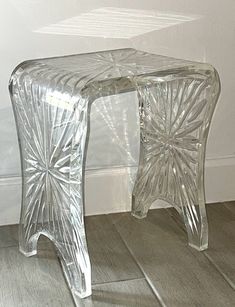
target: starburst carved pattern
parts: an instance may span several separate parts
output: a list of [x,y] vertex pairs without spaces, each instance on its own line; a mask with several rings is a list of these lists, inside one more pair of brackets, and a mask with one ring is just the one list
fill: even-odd
[[[27,256],[35,254],[38,238],[40,234],[47,236],[55,243],[61,259],[65,275],[71,288],[75,287],[74,293],[82,297],[91,294],[90,271],[90,264],[86,246],[83,216],[82,191],[82,164],[84,146],[86,135],[86,121],[87,101],[81,98],[77,100],[71,95],[75,91],[73,77],[71,73],[55,75],[54,71],[38,65],[30,75],[27,70],[20,70],[17,75],[13,75],[12,82],[12,92],[15,112],[19,127],[18,133],[20,138],[23,172],[23,198],[20,229],[20,250]],[[40,85],[40,80],[50,80],[49,84]],[[79,108],[73,107],[79,102]]]
[[207,223],[204,199],[203,171],[206,140],[210,122],[219,92],[219,79],[215,70],[208,65],[179,60],[137,51],[133,49],[117,50],[30,61],[23,63],[16,68],[12,75],[9,87],[17,126],[21,155],[23,186],[20,228],[20,249],[27,257],[37,253],[37,240],[42,233],[53,241],[61,258],[63,269],[74,298],[91,295],[91,269],[86,243],[83,216],[83,169],[87,128],[89,117],[90,104],[97,98],[136,90],[139,98],[140,120],[140,154],[139,169],[133,193],[133,214],[138,217],[145,216],[152,202],[159,197],[174,205],[184,218],[191,245],[199,249],[207,248]]
[[[207,231],[205,223],[202,225],[205,215],[204,204],[204,184],[203,179],[204,155],[208,125],[208,120],[212,115],[214,103],[217,99],[212,96],[219,94],[213,87],[213,78],[208,78],[204,76],[191,77],[190,74],[185,78],[178,77],[168,81],[146,81],[146,86],[139,86],[138,91],[140,103],[141,141],[140,165],[133,193],[134,197],[133,211],[135,216],[140,217],[146,216],[148,210],[153,201],[160,199],[164,200],[171,204],[176,208],[178,212],[184,216],[188,231],[190,244],[203,250],[207,244]],[[204,235],[200,231],[205,231]],[[211,98],[213,102],[211,106]]]

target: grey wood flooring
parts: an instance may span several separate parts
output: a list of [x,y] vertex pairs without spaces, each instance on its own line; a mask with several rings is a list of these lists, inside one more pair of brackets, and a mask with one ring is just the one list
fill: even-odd
[[[199,252],[187,246],[187,236],[183,224],[174,209],[164,209],[150,210],[147,219],[137,220],[128,213],[94,216],[86,218],[86,227],[88,246],[92,264],[92,280],[93,296],[78,302],[78,306],[93,306],[97,307],[116,306],[157,306],[182,307],[186,306],[205,307],[218,307],[235,306],[235,202],[228,203],[207,205],[207,209],[209,224],[209,249],[203,252]],[[63,276],[60,265],[52,244],[45,238],[40,239],[37,256],[26,258],[18,252],[17,225],[0,227],[0,307],[40,307],[44,306],[57,307],[61,306],[74,307],[74,303]]]

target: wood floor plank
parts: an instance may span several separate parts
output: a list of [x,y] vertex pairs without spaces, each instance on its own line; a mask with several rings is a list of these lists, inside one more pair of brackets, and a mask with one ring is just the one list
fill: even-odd
[[108,217],[104,214],[99,216],[90,216],[85,219],[88,248],[92,266],[92,284],[131,279],[141,278],[143,275],[135,261],[129,252],[115,228]]
[[[101,215],[99,216],[91,216],[85,218],[86,230],[89,251],[92,267],[92,284],[140,278],[144,276],[130,254],[115,228],[106,215]],[[14,246],[18,246],[18,225],[13,225],[11,226],[6,226],[0,227],[0,247]],[[38,243],[38,250],[51,248],[52,244],[46,237],[40,236]]]
[[[145,280],[142,273],[123,242],[120,236],[111,222],[106,216],[86,217],[86,224],[89,249],[92,265],[92,273],[93,293],[92,297],[86,300],[80,300],[79,306],[109,306],[111,301],[117,301],[120,306],[159,306],[158,302]],[[0,248],[0,307],[4,306],[20,306],[24,307],[33,306],[74,306],[72,298],[66,284],[55,252],[52,244],[45,237],[41,237],[42,243],[38,245],[38,256],[27,258],[22,255],[18,252],[18,247]],[[135,279],[132,281],[125,283],[126,279]],[[109,282],[115,280],[120,282],[115,283]],[[14,234],[15,226],[14,228],[10,233]],[[143,296],[142,300],[139,295]],[[104,283],[99,285],[96,283]],[[141,305],[137,305],[139,301]]]
[[17,246],[18,246],[18,225],[7,225],[5,226],[1,226],[0,229],[0,248],[4,247]]
[[110,215],[110,217],[128,247],[145,273],[146,277],[149,279],[166,306],[180,307],[193,306],[214,307],[235,306],[235,293],[232,289],[203,253],[198,252],[187,246],[187,239],[186,235],[169,215],[166,209],[159,209],[157,210],[150,210],[148,217],[142,220],[138,220],[132,217],[127,213]]
[[73,300],[64,280],[60,265],[53,250],[40,250],[37,256],[27,258],[19,253],[17,247],[0,248],[0,307],[46,307],[44,306],[52,307],[64,306],[69,307],[74,307]]
[[[209,247],[204,253],[213,264],[227,281],[235,291],[235,202],[227,203],[209,204],[206,206],[207,210],[208,221],[209,227]],[[185,228],[181,219],[177,212],[172,208],[167,209],[171,216],[178,224],[185,232]]]
[[224,277],[235,290],[235,215],[223,204],[214,204],[207,206],[207,210],[209,225],[209,248],[204,252],[221,273]]
[[232,202],[225,202],[224,204],[227,209],[231,212],[232,212],[232,215],[234,218],[235,214],[235,201],[230,201]]
[[93,286],[93,296],[81,301],[81,299],[78,303],[79,306],[90,307],[108,307],[112,306],[123,307],[159,307],[161,306],[146,282],[145,279],[139,279],[133,280],[119,282],[107,283]]

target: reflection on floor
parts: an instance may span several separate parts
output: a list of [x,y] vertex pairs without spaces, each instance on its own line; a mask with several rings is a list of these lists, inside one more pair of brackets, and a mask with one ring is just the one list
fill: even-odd
[[[81,301],[81,306],[144,306],[163,306],[184,307],[193,306],[214,307],[235,306],[235,202],[207,205],[209,224],[209,249],[204,252],[198,252],[187,246],[187,240],[183,225],[173,209],[165,209],[151,210],[145,220],[136,220],[128,213],[94,216],[86,218],[87,237],[92,266],[93,296]],[[17,226],[0,226],[0,307],[36,307],[43,306],[57,307],[62,306],[73,307],[74,303],[64,280],[60,265],[51,243],[44,238],[40,239],[37,256],[26,258],[18,252],[17,241]]]

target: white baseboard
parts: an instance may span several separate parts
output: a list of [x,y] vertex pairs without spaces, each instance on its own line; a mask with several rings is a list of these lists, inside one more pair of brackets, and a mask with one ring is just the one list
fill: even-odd
[[205,179],[206,201],[208,203],[214,203],[219,202],[230,201],[235,200],[235,155],[226,156],[215,158],[207,158],[205,165]]
[[[85,211],[86,215],[103,214],[126,211],[130,211],[131,207],[131,193],[136,170],[133,166],[120,168],[89,170],[86,173],[86,200]],[[209,158],[206,161],[206,199],[207,203],[220,202],[235,200],[235,156],[225,156],[227,157]],[[21,198],[21,177],[0,177],[0,206],[1,210],[0,219],[0,225],[13,224],[18,223],[19,219]],[[151,208],[160,208],[168,206],[162,201],[156,201]]]

